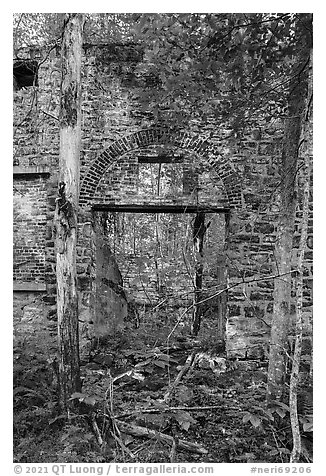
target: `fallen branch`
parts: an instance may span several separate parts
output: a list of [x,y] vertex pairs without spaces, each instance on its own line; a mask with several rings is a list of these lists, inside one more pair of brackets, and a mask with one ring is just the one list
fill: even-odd
[[120,438],[112,432],[111,434],[114,439],[119,445],[120,446],[123,453],[125,452],[133,459],[135,458],[135,454],[130,451],[124,444]]
[[142,414],[154,414],[170,412],[177,411],[194,411],[192,412],[201,411],[207,411],[221,408],[221,404],[217,405],[199,407],[201,406],[188,407],[186,406],[174,407],[167,407],[162,409],[156,408],[149,408],[139,409],[131,412],[127,412],[113,416],[114,419],[119,419],[137,415]]
[[95,415],[96,414],[92,413],[91,418],[91,422],[92,426],[97,442],[100,447],[103,445],[103,440],[99,429],[97,423],[95,419]]
[[134,436],[141,437],[145,437],[151,439],[156,439],[163,442],[167,443],[173,447],[174,441],[177,447],[177,448],[189,451],[190,452],[198,454],[207,454],[208,452],[205,448],[198,444],[190,442],[184,440],[180,440],[176,441],[176,439],[170,436],[157,431],[153,430],[143,427],[129,424],[124,422],[116,421],[116,423],[121,431]]
[[173,441],[170,453],[170,463],[175,463],[176,461],[176,452],[178,441],[178,439],[177,438],[173,438]]
[[169,388],[165,394],[163,400],[164,402],[168,402],[172,397],[174,391],[177,386],[180,382],[183,376],[188,372],[189,368],[193,365],[196,353],[196,351],[193,351],[188,357],[183,367],[182,368],[179,372],[175,380]]

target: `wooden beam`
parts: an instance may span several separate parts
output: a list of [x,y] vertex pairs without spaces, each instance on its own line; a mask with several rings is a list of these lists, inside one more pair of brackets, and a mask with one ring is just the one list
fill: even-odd
[[209,206],[185,205],[172,205],[164,204],[160,205],[142,204],[141,205],[137,204],[132,205],[124,204],[94,204],[91,208],[95,211],[106,211],[126,213],[126,212],[133,213],[177,213],[181,214],[186,213],[197,213],[201,211],[207,213],[222,213],[227,214],[231,211],[229,208]]

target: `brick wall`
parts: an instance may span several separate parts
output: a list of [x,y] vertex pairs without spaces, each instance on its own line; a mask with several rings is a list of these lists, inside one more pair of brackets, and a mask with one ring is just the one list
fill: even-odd
[[14,227],[13,231],[14,247],[14,268],[13,273],[14,281],[19,282],[26,282],[45,283],[45,251],[46,229],[47,207],[47,182],[45,177],[39,176],[34,173],[27,174],[16,174],[14,182],[14,196],[13,209]]
[[[191,204],[208,205],[230,211],[225,259],[228,271],[228,285],[233,286],[228,293],[228,349],[239,355],[253,355],[266,347],[273,308],[273,279],[261,280],[276,273],[273,248],[275,242],[278,210],[277,189],[282,140],[282,122],[271,127],[262,121],[260,139],[250,133],[231,142],[225,139],[230,133],[225,125],[216,124],[213,118],[203,122],[190,123],[186,132],[173,130],[157,121],[139,107],[139,94],[142,88],[156,85],[135,75],[135,67],[142,58],[141,52],[131,47],[114,49],[88,47],[84,52],[83,62],[82,141],[81,164],[80,217],[77,259],[77,267],[82,327],[86,332],[92,317],[92,305],[95,293],[94,286],[96,271],[96,239],[91,205],[158,205],[183,206]],[[31,167],[47,167],[50,175],[29,176],[15,175],[14,180],[15,227],[14,231],[15,281],[19,283],[40,281],[46,284],[47,290],[42,300],[48,304],[55,304],[55,262],[52,223],[56,194],[56,180],[59,148],[58,135],[58,120],[60,72],[58,58],[54,50],[40,68],[38,89],[30,88],[14,93],[14,159],[16,167],[27,170]],[[142,179],[149,167],[146,157],[152,156],[158,158],[163,154],[174,159],[174,164],[163,164],[166,170],[175,170],[181,181],[174,192],[159,196],[149,192]],[[312,303],[312,224],[310,222],[305,263],[304,315],[307,334],[310,330]],[[300,204],[298,206],[293,255],[294,266],[300,232]],[[242,284],[243,278],[254,280],[248,284]],[[42,57],[42,51],[36,51],[33,55]]]

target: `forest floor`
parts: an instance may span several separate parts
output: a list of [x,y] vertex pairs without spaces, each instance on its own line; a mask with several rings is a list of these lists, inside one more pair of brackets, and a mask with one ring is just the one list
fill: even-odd
[[[58,413],[55,368],[44,352],[26,345],[15,345],[14,353],[14,462],[96,462],[157,463],[161,462],[188,463],[288,462],[292,443],[288,406],[282,403],[266,410],[265,404],[267,363],[263,361],[228,361],[223,353],[213,349],[209,342],[193,342],[180,338],[169,344],[156,342],[145,344],[140,332],[131,339],[122,334],[96,344],[91,352],[89,361],[82,363],[82,392],[73,396],[79,408],[68,421]],[[302,462],[310,462],[312,457],[312,445],[309,432],[303,439]]]

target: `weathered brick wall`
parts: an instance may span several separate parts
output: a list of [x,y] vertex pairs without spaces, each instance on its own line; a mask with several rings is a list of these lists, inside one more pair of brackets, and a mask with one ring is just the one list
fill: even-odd
[[[227,253],[230,284],[239,282],[243,279],[254,281],[248,284],[240,284],[228,293],[229,310],[228,325],[228,344],[230,349],[245,348],[246,355],[259,354],[262,348],[268,350],[266,337],[269,333],[273,311],[273,299],[274,279],[267,279],[278,274],[277,266],[275,262],[274,249],[277,233],[278,209],[278,194],[280,178],[278,172],[281,158],[282,136],[277,130],[273,135],[263,135],[259,141],[247,140],[240,141],[234,159],[236,168],[243,171],[243,185],[244,207],[233,219],[230,225],[229,248]],[[305,338],[305,348],[309,348],[312,323],[312,195],[311,193],[309,232],[305,254],[303,320]],[[292,269],[295,269],[300,234],[302,213],[302,196],[300,190],[301,179],[299,170],[298,201],[295,230],[293,240]],[[295,319],[295,292],[296,282],[294,273],[291,311],[293,323]],[[303,158],[299,157],[299,165]],[[261,280],[265,276],[267,280]]]
[[[230,131],[211,120],[191,123],[186,133],[169,129],[139,108],[139,93],[142,88],[154,86],[149,78],[137,77],[135,67],[142,58],[142,52],[130,46],[126,48],[89,48],[84,52],[82,118],[81,184],[79,237],[77,255],[77,265],[82,331],[86,333],[92,318],[95,290],[94,285],[96,273],[96,239],[90,204],[159,204],[182,205],[199,203],[231,210],[227,241],[228,295],[228,348],[241,355],[255,355],[266,345],[273,308],[273,279],[267,279],[276,273],[273,247],[275,242],[278,208],[277,200],[278,172],[282,142],[282,123],[272,127],[261,122],[261,135],[250,134],[229,143],[226,139]],[[16,271],[16,282],[33,281],[36,277],[48,286],[43,302],[55,304],[55,263],[52,222],[55,203],[58,156],[59,151],[58,128],[60,65],[57,54],[54,50],[40,68],[38,89],[29,88],[15,93],[15,109],[14,163],[21,168],[36,166],[47,166],[51,176],[35,179],[29,189],[29,181],[21,178],[15,184],[14,195],[19,217],[15,225],[15,265],[22,261],[25,253],[34,259],[24,267],[24,275]],[[164,153],[181,158],[181,162],[175,164],[183,183],[173,194],[158,197],[150,194],[140,179],[148,166],[139,161],[139,157]],[[304,314],[306,329],[310,329],[312,305],[312,223],[310,223],[305,264]],[[294,258],[297,251],[301,210],[299,204],[294,239]],[[35,211],[35,219],[23,220],[28,211]],[[252,279],[252,283],[242,284],[243,279]],[[35,56],[42,56],[43,52],[34,52]],[[25,249],[24,254],[20,246],[23,241]],[[19,195],[21,189],[26,200]],[[198,186],[197,194],[191,193]]]
[[47,211],[47,184],[46,177],[38,176],[34,174],[25,175],[17,174],[14,183],[14,191],[13,214],[14,223],[13,236],[15,245],[14,248],[14,267],[13,274],[15,282],[32,282],[45,283],[45,235]]

